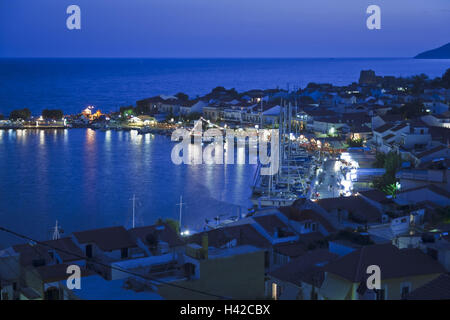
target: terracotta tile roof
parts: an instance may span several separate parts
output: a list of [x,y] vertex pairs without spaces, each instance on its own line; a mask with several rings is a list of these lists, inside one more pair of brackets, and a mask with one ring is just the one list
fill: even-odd
[[[54,282],[68,279],[67,267],[68,268],[70,264],[56,264],[52,265],[37,267],[36,270],[40,275],[44,282],[45,283]],[[80,267],[81,271],[81,277],[88,276],[95,273],[83,267]]]
[[409,125],[405,123],[401,123],[403,124],[400,124],[391,129],[391,131],[395,131],[395,132],[400,130],[408,126]]
[[300,240],[286,243],[278,243],[273,246],[274,251],[280,254],[287,256],[291,258],[295,258],[305,254],[306,253],[311,250],[310,245],[314,245],[315,248],[320,240],[324,243],[326,238],[319,232],[309,232],[311,233],[300,234],[298,239]]
[[239,225],[224,227],[203,232],[195,234],[189,238],[189,242],[194,242],[201,245],[202,237],[205,233],[208,235],[208,245],[214,247],[219,248],[224,246],[228,243],[234,240],[237,242],[236,245],[251,245],[255,246],[259,248],[267,248],[271,247],[271,243],[262,235],[250,224],[242,224],[244,225]]
[[390,129],[394,127],[394,125],[389,123],[387,123],[373,130],[379,133],[383,133]]
[[20,253],[20,261],[21,265],[26,266],[32,265],[38,261],[42,264],[46,264],[51,262],[53,260],[49,254],[50,249],[40,245],[31,245],[29,243],[23,244],[13,245],[14,251]]
[[325,218],[321,215],[315,211],[310,209],[302,210],[294,206],[287,207],[282,207],[278,210],[285,215],[288,219],[300,222],[307,221],[312,221],[320,223],[329,233],[337,231],[330,222]]
[[269,273],[270,276],[283,281],[290,282],[300,287],[303,281],[304,282],[318,286],[322,284],[324,276],[323,267],[328,263],[338,258],[336,254],[331,253],[325,249],[320,249],[316,250],[310,251],[304,255],[299,257]]
[[442,145],[440,145],[433,148],[418,154],[416,157],[419,159],[423,158],[424,157],[440,151],[448,148],[449,147]]
[[399,249],[391,244],[379,244],[375,245],[365,246],[358,250],[350,253],[330,263],[325,267],[325,271],[335,274],[348,280],[354,283],[360,282],[367,276],[366,272],[368,265],[377,265],[382,269],[381,276],[381,280],[396,278],[424,275],[444,273],[445,269],[436,261],[418,249]]
[[139,238],[145,245],[148,245],[147,237],[150,235],[154,235],[160,240],[168,243],[169,247],[173,247],[182,246],[184,242],[171,227],[166,224],[159,225],[155,225],[142,227],[138,227],[127,231],[135,238]]
[[428,131],[431,135],[433,141],[439,141],[444,144],[447,144],[450,140],[450,128],[440,127],[436,127],[430,126],[432,127],[428,127]]
[[414,188],[403,190],[397,193],[400,194],[401,194],[419,190],[426,189],[427,189],[435,193],[445,197],[450,198],[450,192],[433,184],[428,184],[430,185],[421,186]]
[[55,251],[62,260],[62,262],[69,262],[83,259],[84,255],[80,248],[71,239],[67,237],[56,240],[52,240],[41,242],[44,244],[36,244],[32,245],[28,243],[15,245],[13,247],[14,251],[20,253],[20,263],[24,266],[33,265],[34,263],[45,264],[52,263],[54,260],[50,254],[50,252]]
[[119,250],[117,249],[136,247],[137,245],[125,228],[121,226],[111,227],[99,229],[77,232],[72,233],[79,243],[83,244],[90,243],[94,243],[102,250],[106,251]]
[[373,201],[380,203],[393,203],[393,201],[392,200],[387,198],[385,193],[381,191],[374,189],[375,190],[360,191],[359,194]]
[[352,196],[348,197],[326,198],[317,200],[316,204],[320,206],[328,212],[334,210],[342,209],[347,211],[359,220],[367,222],[380,222],[382,215],[380,211],[374,206],[370,204],[361,197],[359,196]]
[[257,216],[253,216],[253,219],[266,231],[273,237],[275,233],[275,232],[279,232],[281,231],[283,232],[283,236],[293,236],[294,234],[289,230],[289,226],[288,226],[275,215],[273,214],[269,214],[271,215]]
[[287,256],[291,258],[295,258],[305,254],[307,251],[304,244],[300,242],[296,241],[296,242],[285,243],[281,243],[274,245],[274,251],[282,255]]
[[56,240],[51,240],[42,242],[53,247],[59,256],[63,261],[63,262],[67,262],[74,261],[82,259],[80,257],[85,257],[81,249],[73,242],[71,238],[67,237]]

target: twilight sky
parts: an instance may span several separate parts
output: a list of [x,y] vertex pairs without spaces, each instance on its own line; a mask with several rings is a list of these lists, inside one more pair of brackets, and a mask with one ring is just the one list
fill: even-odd
[[[450,42],[450,0],[248,0],[31,0],[0,0],[0,57],[408,57]],[[67,30],[66,25],[66,9],[71,3],[81,7],[81,30]],[[381,30],[368,30],[366,26],[366,9],[371,3],[381,7]]]

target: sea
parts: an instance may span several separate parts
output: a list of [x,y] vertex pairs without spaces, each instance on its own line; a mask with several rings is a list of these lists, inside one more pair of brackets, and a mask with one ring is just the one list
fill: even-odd
[[[66,235],[74,231],[122,225],[130,229],[133,219],[133,195],[136,226],[153,224],[159,217],[180,220],[183,229],[198,231],[203,229],[206,224],[244,214],[251,205],[249,199],[256,167],[249,164],[221,165],[176,165],[171,160],[171,151],[175,143],[168,137],[148,134],[139,136],[136,132],[95,131],[90,129],[72,129],[68,130],[0,130],[0,225],[38,240],[51,239],[56,220]],[[120,106],[134,105],[137,100],[161,94],[168,95],[184,92],[192,98],[208,93],[217,86],[239,90],[278,88],[291,89],[304,88],[309,82],[330,83],[343,86],[358,81],[360,70],[373,69],[377,75],[409,76],[423,73],[432,78],[441,76],[450,65],[450,60],[420,60],[405,58],[350,58],[346,59],[0,59],[0,114],[8,115],[11,110],[28,107],[34,115],[39,115],[43,109],[62,109],[65,114],[78,113],[90,104],[104,112],[116,111]],[[0,248],[24,241],[0,231]]]

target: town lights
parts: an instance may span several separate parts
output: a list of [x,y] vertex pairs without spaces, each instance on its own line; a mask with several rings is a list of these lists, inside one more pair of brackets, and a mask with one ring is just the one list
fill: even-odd
[[180,234],[183,236],[189,236],[190,235],[190,231],[188,230],[184,230],[186,231],[182,231]]
[[335,128],[333,127],[332,126],[329,130],[329,135],[334,135],[335,133]]

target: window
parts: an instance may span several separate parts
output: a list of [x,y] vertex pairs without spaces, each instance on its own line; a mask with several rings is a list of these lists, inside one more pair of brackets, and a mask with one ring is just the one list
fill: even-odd
[[318,300],[318,294],[315,290],[313,286],[311,293],[311,300]]
[[44,300],[59,300],[59,290],[57,288],[53,287],[47,289],[44,294]]
[[411,284],[409,283],[402,283],[401,286],[401,298],[404,299],[405,299],[407,295],[408,295],[411,290]]
[[385,300],[385,289],[378,289],[380,290],[376,290],[376,300]]
[[282,292],[282,290],[281,286],[274,282],[272,284],[272,299],[274,300],[278,300]]
[[86,245],[85,249],[85,253],[88,258],[92,258],[92,246],[93,245],[90,244]]
[[121,258],[123,259],[128,257],[128,248],[122,248],[121,251]]
[[272,298],[273,300],[277,300],[278,296],[277,293],[278,295],[278,285],[276,283],[272,283]]

